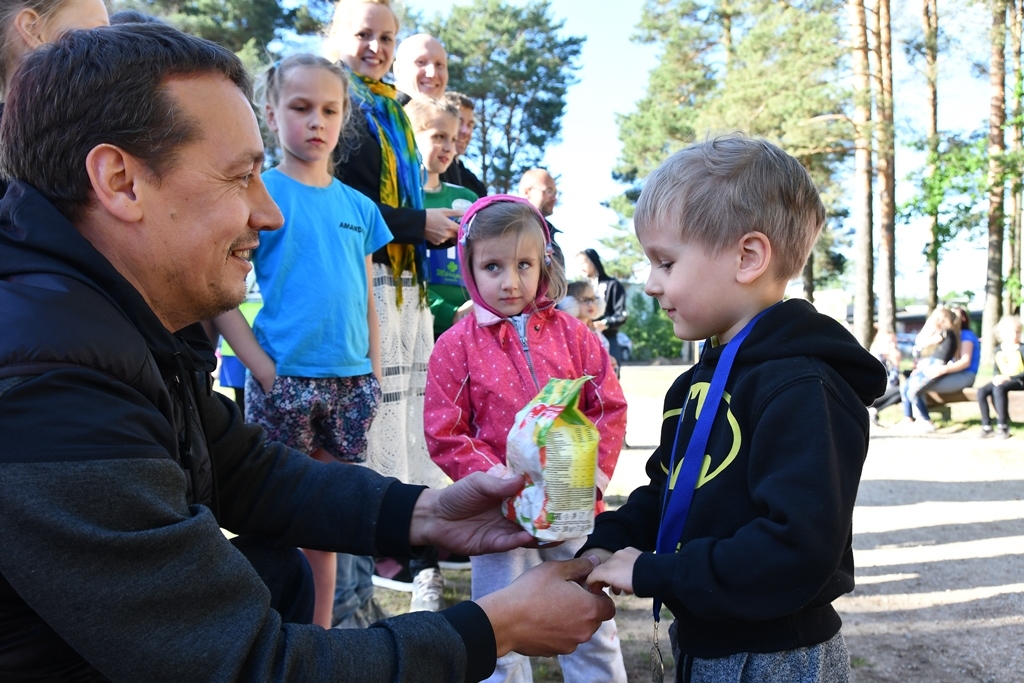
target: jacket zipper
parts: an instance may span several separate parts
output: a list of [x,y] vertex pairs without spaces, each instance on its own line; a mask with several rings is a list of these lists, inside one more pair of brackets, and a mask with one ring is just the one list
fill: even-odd
[[510,319],[518,334],[521,344],[536,390],[540,391],[539,383],[535,371],[531,356],[527,338],[527,330],[528,320],[526,315],[520,315]]

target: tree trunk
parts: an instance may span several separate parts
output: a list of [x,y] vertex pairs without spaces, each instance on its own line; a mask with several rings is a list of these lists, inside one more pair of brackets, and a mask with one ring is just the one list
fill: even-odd
[[[1010,183],[1009,206],[1007,212],[1009,220],[1009,244],[1008,254],[1010,259],[1009,278],[1004,296],[1003,309],[1004,315],[1014,315],[1019,309],[1021,290],[1021,245],[1022,175],[1019,166],[1008,169],[1008,179]],[[1012,120],[1006,128],[1010,136],[1009,144],[1010,156],[1019,159],[1022,140],[1022,97],[1024,97],[1024,74],[1021,61],[1022,37],[1022,12],[1024,12],[1024,0],[1013,0],[1009,5],[1011,19],[1010,38],[1013,81],[1012,98]]]
[[[935,174],[939,146],[938,129],[937,70],[938,46],[938,23],[937,0],[923,0],[922,9],[926,70],[928,108],[927,131],[928,158],[925,173],[929,178]],[[930,231],[930,241],[927,251],[928,280],[927,305],[929,314],[938,306],[939,221],[937,208],[934,213],[927,218]]]
[[877,0],[877,72],[878,96],[876,102],[876,113],[877,167],[879,206],[878,293],[878,332],[895,332],[895,282],[896,270],[895,247],[895,222],[896,212],[895,189],[894,128],[890,4],[890,0]]
[[990,83],[991,87],[988,180],[989,186],[988,233],[988,259],[982,327],[982,361],[985,366],[991,365],[994,357],[994,329],[1001,312],[1002,280],[1002,259],[1004,228],[1004,182],[1002,178],[1003,156],[1005,152],[1003,128],[1005,121],[1005,80],[1006,0],[994,0],[992,13]]
[[847,0],[852,39],[851,50],[854,78],[855,171],[851,188],[851,212],[855,228],[854,252],[855,268],[855,284],[853,332],[858,341],[867,348],[873,336],[874,300],[873,287],[872,186],[871,131],[870,127],[872,93],[871,89],[866,18],[864,0]]

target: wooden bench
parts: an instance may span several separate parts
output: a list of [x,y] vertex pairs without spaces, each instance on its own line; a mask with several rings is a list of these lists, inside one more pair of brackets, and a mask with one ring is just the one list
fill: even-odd
[[[968,387],[961,391],[942,394],[932,391],[925,391],[925,396],[928,407],[936,409],[944,421],[949,421],[951,417],[951,405],[955,403],[967,402],[977,405],[977,387]],[[1024,391],[1009,392],[1009,412],[1011,421],[1017,423],[1024,423]],[[990,409],[990,414],[994,421],[996,417],[994,411]]]
[[925,395],[926,403],[930,409],[934,409],[938,411],[943,421],[951,421],[951,404],[965,402],[977,404],[977,390],[973,387],[969,387],[962,390],[954,392],[941,394],[934,391],[924,391]]

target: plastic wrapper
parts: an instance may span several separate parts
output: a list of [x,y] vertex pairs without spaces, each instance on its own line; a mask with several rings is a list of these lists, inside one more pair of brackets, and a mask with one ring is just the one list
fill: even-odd
[[577,379],[551,379],[538,395],[518,413],[507,440],[506,465],[511,472],[525,476],[526,483],[521,492],[504,502],[504,514],[542,541],[563,541],[587,536],[593,529],[596,498],[595,478],[600,435],[597,428],[579,409],[578,402],[581,389],[592,377],[587,376]]

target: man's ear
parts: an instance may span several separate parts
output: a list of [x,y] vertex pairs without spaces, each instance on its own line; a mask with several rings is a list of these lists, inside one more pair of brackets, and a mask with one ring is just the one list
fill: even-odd
[[29,50],[33,50],[41,46],[44,42],[42,37],[43,23],[38,13],[34,9],[24,8],[18,12],[15,16],[13,24],[18,36],[22,40]]
[[739,284],[750,284],[766,273],[770,265],[772,253],[771,243],[765,234],[755,231],[744,234],[738,241],[739,255],[739,265],[736,277]]
[[143,209],[137,192],[142,173],[147,172],[142,163],[118,147],[104,143],[93,148],[86,157],[86,166],[92,187],[97,200],[108,213],[127,223],[137,222],[143,218]]

